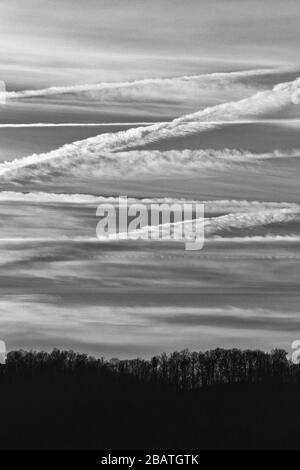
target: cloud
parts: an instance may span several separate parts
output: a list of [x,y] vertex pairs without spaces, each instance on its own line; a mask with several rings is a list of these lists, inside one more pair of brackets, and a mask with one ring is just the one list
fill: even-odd
[[291,97],[300,86],[300,79],[293,81],[276,85],[273,89],[257,93],[248,98],[239,101],[229,102],[212,107],[175,119],[170,122],[162,122],[147,126],[134,128],[114,133],[106,133],[80,141],[65,145],[60,148],[44,154],[36,154],[0,165],[0,175],[4,180],[23,179],[35,179],[39,180],[70,174],[81,175],[85,172],[98,176],[109,176],[114,175],[119,177],[125,174],[136,173],[138,168],[143,171],[157,172],[163,168],[173,170],[177,165],[177,171],[186,168],[191,169],[216,166],[221,162],[243,159],[247,154],[225,151],[225,159],[220,158],[220,154],[215,151],[195,153],[191,151],[185,151],[180,154],[176,153],[133,153],[117,155],[118,152],[127,152],[135,147],[141,147],[150,143],[201,132],[220,126],[222,122],[256,116],[282,108],[291,103]]
[[[8,243],[18,245],[23,243],[55,243],[74,244],[71,251],[74,252],[76,244],[85,243],[89,244],[96,241],[96,226],[99,220],[96,215],[96,208],[101,204],[111,204],[118,206],[120,198],[97,196],[86,194],[60,194],[40,192],[34,193],[9,192],[0,192],[1,211],[0,215],[2,220],[0,242],[2,246]],[[234,200],[223,200],[201,201],[171,198],[127,198],[128,205],[142,203],[150,210],[152,204],[178,204],[182,207],[188,203],[195,204],[200,203],[204,204],[205,218],[203,222],[206,240],[216,237],[225,237],[238,230],[236,235],[240,236],[242,230],[246,230],[245,235],[249,236],[249,229],[268,226],[275,224],[286,224],[300,221],[300,205],[295,203],[260,201]],[[195,220],[182,223],[146,226],[129,233],[128,238],[133,240],[146,235],[148,240],[163,239],[164,233],[169,239],[175,227],[183,228],[182,232],[185,240],[194,239],[196,231]],[[113,234],[108,241],[123,240],[123,233]],[[274,234],[267,234],[270,236],[283,235],[279,228],[274,227]],[[284,240],[272,238],[273,242]],[[285,241],[296,241],[286,237]],[[261,241],[266,239],[261,238],[253,241]],[[50,251],[45,250],[47,258]],[[82,251],[86,257],[86,250]],[[107,240],[106,235],[102,241]],[[291,230],[296,230],[295,225]],[[259,234],[264,235],[265,231]]]
[[84,5],[73,0],[52,0],[52,11],[39,0],[27,0],[26,5],[20,0],[14,0],[2,4],[0,21],[1,33],[1,59],[3,79],[18,85],[18,90],[25,85],[32,88],[64,83],[73,84],[75,79],[86,84],[96,76],[98,80],[127,80],[133,77],[145,77],[151,73],[155,75],[194,73],[199,70],[229,69],[293,63],[298,62],[299,26],[299,5],[293,0],[273,0],[271,9],[268,1],[263,6],[260,0],[249,2],[231,0],[229,8],[225,1],[218,1],[217,8],[212,8],[209,0],[190,0],[187,5],[177,0],[154,0],[150,2],[143,0],[131,0],[123,9],[123,2],[119,0],[86,1]]
[[[300,242],[300,236],[295,234],[285,235],[280,235],[269,234],[262,236],[255,236],[233,237],[229,237],[215,236],[207,241],[214,243],[223,243],[228,244],[237,243],[265,243],[269,244],[271,243],[294,242]],[[294,254],[290,258],[295,259]],[[271,257],[274,258],[274,256]]]
[[190,94],[195,100],[195,88],[206,88],[211,85],[218,86],[223,86],[229,82],[230,83],[246,78],[277,73],[282,73],[283,69],[254,69],[242,71],[215,73],[196,75],[189,75],[166,78],[150,78],[139,80],[116,82],[107,82],[101,83],[66,86],[57,86],[33,90],[12,91],[5,93],[8,100],[24,99],[40,97],[56,97],[60,95],[68,94],[83,95],[87,93],[92,97],[97,97],[106,100],[127,98],[152,98],[155,93],[161,95],[162,90],[168,93],[177,91],[182,94]]
[[[177,203],[181,204],[190,203],[203,203],[208,213],[217,212],[228,212],[255,211],[265,209],[273,209],[284,208],[297,209],[300,205],[286,202],[274,202],[239,200],[201,200],[165,197],[166,198],[137,198],[127,197],[128,204],[138,202],[147,205],[154,203],[162,204],[165,203],[170,204]],[[7,202],[34,203],[43,204],[62,204],[97,205],[103,203],[119,204],[119,197],[113,197],[98,196],[87,194],[71,194],[40,192],[28,192],[0,191],[0,202]]]
[[234,229],[241,229],[277,223],[286,223],[292,221],[300,220],[300,207],[298,204],[298,207],[267,210],[268,209],[259,210],[255,212],[247,213],[228,214],[223,216],[212,218],[206,221],[205,222],[205,232],[207,235]]
[[81,141],[44,154],[37,154],[27,157],[0,164],[0,176],[4,181],[17,180],[23,182],[28,180],[41,181],[61,177],[67,177],[106,178],[129,179],[137,175],[144,176],[155,175],[167,178],[175,175],[190,174],[200,170],[227,170],[236,165],[251,163],[258,165],[260,161],[279,158],[296,158],[300,156],[300,150],[296,149],[288,151],[275,150],[267,153],[254,153],[245,150],[231,149],[213,150],[215,149],[161,151],[157,150],[135,150],[120,152],[111,152],[98,149],[97,141],[90,144],[88,141]]
[[[227,232],[238,229],[246,229],[274,224],[282,223],[282,224],[295,221],[300,222],[300,205],[295,205],[291,208],[268,209],[262,208],[252,212],[242,212],[209,218],[205,218],[203,222],[204,228],[204,237],[210,237],[215,234],[221,234],[226,235]],[[148,225],[127,233],[125,239],[134,240],[141,238],[151,240],[159,240],[163,241],[172,239],[173,240],[175,229],[181,229],[180,232],[182,235],[181,241],[195,240],[195,236],[200,237],[199,232],[199,226],[196,228],[196,223],[201,219],[195,219],[181,222],[160,224],[155,226]],[[125,234],[121,232],[122,233],[112,234],[107,238],[110,240],[123,240]]]
[[101,123],[38,123],[40,122],[34,123],[22,123],[14,124],[10,123],[6,124],[0,124],[0,128],[23,128],[56,127],[104,127],[135,126],[148,125],[155,124],[152,122],[144,122],[138,121],[140,122],[117,122],[107,123],[109,122]]
[[187,327],[207,326],[221,328],[226,328],[264,330],[277,330],[292,331],[300,326],[300,320],[297,312],[291,312],[288,314],[260,309],[249,310],[225,305],[224,309],[212,308],[187,309],[187,311],[181,314],[178,310],[174,312],[163,312],[162,315],[150,315],[146,318],[165,324]]
[[[104,112],[113,114],[117,112],[123,114],[145,116],[145,120],[153,120],[153,116],[157,116],[161,120],[168,120],[173,117],[197,110],[201,107],[248,97],[260,89],[265,89],[286,78],[295,76],[295,72],[288,69],[257,69],[196,75],[187,75],[171,77],[149,78],[138,80],[115,82],[105,82],[93,84],[58,86],[39,89],[10,91],[6,94],[7,104],[12,111],[21,106],[29,110],[33,107],[49,111],[54,108],[60,112],[64,110],[99,113]],[[92,122],[95,118],[89,118]]]
[[222,308],[215,307],[177,306],[145,306],[141,312],[141,306],[129,306],[83,305],[65,302],[58,296],[43,295],[20,295],[17,299],[10,296],[5,297],[0,301],[1,323],[1,330],[9,349],[23,347],[35,349],[52,349],[54,345],[63,348],[79,348],[86,352],[92,350],[100,355],[104,352],[113,355],[118,351],[122,357],[135,354],[137,350],[143,355],[165,351],[170,351],[188,346],[193,350],[199,350],[199,344],[208,348],[225,345],[229,347],[239,344],[245,346],[250,340],[252,345],[258,343],[266,349],[271,348],[278,344],[279,335],[274,336],[274,332],[280,332],[280,337],[288,346],[291,333],[299,329],[299,316],[296,311],[272,310],[261,308],[245,308],[226,305]]

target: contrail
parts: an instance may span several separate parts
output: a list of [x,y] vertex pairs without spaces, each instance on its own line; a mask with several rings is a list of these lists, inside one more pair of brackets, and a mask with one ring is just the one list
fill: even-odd
[[105,127],[118,126],[116,127],[125,126],[141,126],[146,125],[144,126],[155,124],[155,122],[113,122],[111,123],[22,123],[12,124],[8,123],[0,124],[0,128],[25,128],[48,127]]
[[[150,143],[177,137],[182,137],[216,128],[231,121],[239,123],[243,120],[255,119],[262,114],[282,108],[289,105],[294,92],[300,87],[300,78],[291,82],[281,83],[269,90],[259,92],[247,98],[237,101],[227,102],[223,104],[206,108],[194,113],[186,115],[169,122],[160,122],[147,126],[142,126],[111,133],[102,134],[69,144],[44,154],[34,154],[25,158],[4,163],[0,165],[0,176],[5,179],[51,177],[52,174],[76,173],[80,175],[87,170],[89,175],[99,171],[102,176],[106,171],[114,168],[120,176],[118,169],[122,162],[118,153],[127,152],[135,147],[140,147]],[[194,154],[191,154],[192,164],[197,166],[198,162],[194,158]],[[175,155],[172,154],[164,154],[168,161]],[[191,155],[183,154],[183,163]],[[135,158],[135,165],[140,165],[140,158]],[[145,168],[150,168],[151,161],[145,163]],[[133,170],[132,160],[130,164]]]
[[[300,217],[300,206],[293,208],[267,209],[259,210],[253,213],[243,212],[214,217],[208,219],[204,219],[204,228],[206,237],[210,237],[216,234],[230,231],[233,229],[248,229],[248,228],[264,226],[276,223],[286,223],[294,221],[299,221]],[[159,233],[161,237],[155,237],[163,240],[163,234],[169,234],[171,228],[179,227],[183,227],[185,239],[193,238],[195,234],[195,230],[194,225],[198,219],[163,224],[152,226],[151,225],[145,226],[131,232],[126,233],[126,238],[135,240],[138,235]],[[113,233],[108,239],[123,239],[124,233]]]
[[[93,123],[12,123],[0,123],[0,128],[28,128],[51,127],[110,127],[133,126],[149,126],[157,123],[157,121],[142,121],[140,122],[127,122]],[[284,126],[295,125],[300,126],[300,119],[248,119],[246,120],[234,120],[202,121],[201,120],[202,124],[219,125],[231,125],[254,124],[271,124]],[[172,121],[165,121],[166,124]]]
[[163,78],[150,78],[138,80],[118,82],[104,82],[96,84],[89,84],[69,86],[57,86],[34,90],[11,91],[6,93],[6,99],[19,99],[35,97],[48,96],[61,94],[108,90],[111,89],[127,88],[145,86],[154,84],[166,84],[177,81],[182,82],[197,80],[227,80],[260,75],[264,75],[270,73],[278,73],[283,70],[275,69],[253,69],[255,70],[250,70],[230,72],[215,73],[196,75],[187,75],[175,77]]
[[[132,204],[139,203],[147,205],[154,204],[192,204],[201,203],[205,205],[206,211],[210,214],[214,213],[227,212],[233,213],[242,212],[255,212],[263,210],[288,209],[300,210],[300,205],[296,203],[282,202],[259,201],[237,200],[195,200],[180,198],[182,199],[168,197],[162,198],[141,198],[127,197],[128,204]],[[20,202],[44,204],[61,204],[96,205],[103,203],[119,204],[119,197],[111,196],[99,196],[91,194],[71,193],[28,192],[0,191],[0,202]]]

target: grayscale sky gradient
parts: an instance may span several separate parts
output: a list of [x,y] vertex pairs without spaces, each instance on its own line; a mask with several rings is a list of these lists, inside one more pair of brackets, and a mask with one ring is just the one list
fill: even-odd
[[[296,92],[300,93],[300,0],[73,0],[2,0],[0,6],[0,77],[7,85],[6,103],[0,106],[0,331],[9,348],[70,348],[99,355],[127,357],[144,356],[186,347],[199,350],[218,346],[271,349],[278,346],[289,350],[291,342],[299,337],[300,221],[300,107],[292,100]],[[96,237],[96,209],[100,200],[115,201],[120,194],[140,199],[205,202],[206,241],[202,251],[191,253],[185,251],[183,242],[120,241],[100,243]],[[60,127],[64,123],[73,123],[72,127]]]
[[84,5],[78,0],[2,0],[0,9],[1,52],[0,56],[2,77],[12,89],[91,83],[102,81],[118,81],[149,77],[156,77],[260,67],[275,67],[292,64],[299,60],[300,33],[299,28],[299,2],[294,0],[187,0],[183,2],[179,0],[85,0]]

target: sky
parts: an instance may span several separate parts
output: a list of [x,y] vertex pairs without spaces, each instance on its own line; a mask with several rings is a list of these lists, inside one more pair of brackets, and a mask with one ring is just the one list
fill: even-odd
[[[0,6],[0,78],[7,86],[6,102],[0,105],[0,332],[10,349],[22,347],[30,349],[72,348],[97,355],[126,357],[145,356],[187,347],[196,350],[217,347],[288,348],[299,335],[300,155],[300,108],[293,100],[294,93],[300,93],[300,4],[298,0],[186,0],[88,0],[84,2],[67,0],[2,0]],[[183,243],[140,241],[99,242],[96,237],[98,202],[115,203],[119,195],[126,195],[136,201],[205,202],[205,246],[200,252],[186,253]]]
[[295,0],[225,0],[188,0],[184,2],[176,0],[87,0],[83,3],[73,0],[8,0],[2,0],[0,9],[1,50],[0,54],[2,78],[10,89],[43,87],[47,86],[92,83],[103,81],[118,81],[149,77],[159,77],[216,71],[286,65],[299,63],[299,2]]

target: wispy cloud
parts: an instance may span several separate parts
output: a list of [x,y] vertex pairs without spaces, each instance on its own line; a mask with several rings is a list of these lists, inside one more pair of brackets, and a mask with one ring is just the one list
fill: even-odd
[[108,122],[100,123],[102,122],[94,123],[63,123],[19,123],[15,124],[11,123],[4,124],[0,123],[0,128],[25,128],[54,127],[112,127],[117,126],[115,127],[126,126],[133,126],[150,125],[155,123],[153,122],[143,122],[139,121],[137,122]]
[[[294,81],[276,85],[273,89],[257,93],[248,98],[239,101],[226,103],[212,107],[208,107],[201,111],[178,118],[170,122],[162,122],[147,126],[134,128],[124,131],[104,134],[71,144],[66,145],[49,153],[34,155],[0,165],[0,175],[4,178],[24,177],[41,178],[46,175],[51,177],[52,170],[77,172],[84,170],[85,165],[99,169],[100,164],[100,173],[105,174],[105,170],[117,166],[117,174],[121,173],[118,167],[122,161],[115,152],[126,151],[135,147],[140,147],[150,143],[201,132],[220,126],[223,122],[252,116],[259,116],[265,113],[280,109],[290,104],[292,96],[300,86],[300,78]],[[185,165],[189,159],[194,160],[195,154],[182,152]],[[163,158],[172,159],[172,154],[162,154]],[[152,166],[149,158],[146,167]],[[127,168],[130,161],[126,161]],[[145,157],[148,154],[141,154]]]
[[[139,198],[127,197],[128,204],[133,203],[141,203],[147,205],[154,203],[162,204],[164,203],[171,204],[176,203],[180,204],[191,203],[203,203],[208,213],[218,212],[251,212],[264,209],[275,209],[286,208],[295,209],[299,208],[299,204],[287,202],[254,201],[242,200],[200,200],[169,197],[159,198]],[[7,202],[35,203],[42,204],[62,204],[97,205],[103,203],[119,204],[119,197],[107,196],[99,196],[88,194],[78,194],[74,193],[70,194],[42,192],[28,192],[0,191],[0,202]]]
[[139,95],[147,94],[148,100],[151,95],[151,91],[155,91],[159,92],[161,88],[168,92],[177,90],[182,93],[182,88],[186,88],[188,92],[193,94],[195,100],[195,86],[202,87],[213,85],[223,86],[227,83],[236,81],[247,78],[270,74],[282,73],[282,69],[275,70],[273,69],[254,69],[243,71],[204,74],[198,75],[190,75],[166,78],[151,78],[139,80],[90,84],[67,86],[57,86],[40,89],[32,90],[11,91],[6,93],[6,98],[10,100],[63,95],[64,94],[77,94],[81,95],[85,93],[96,92],[101,98],[101,93],[104,92],[103,97],[106,100],[113,97],[116,99],[121,98],[123,93],[127,91],[127,97],[134,98],[134,94]]
[[[217,234],[225,234],[235,229],[248,229],[254,227],[266,226],[277,223],[285,223],[295,221],[300,222],[300,206],[292,208],[268,209],[263,208],[254,212],[240,212],[216,217],[212,217],[204,220],[204,232],[207,237]],[[197,232],[195,226],[196,220],[188,221],[164,224],[153,226],[148,225],[129,233],[125,236],[129,239],[135,240],[140,236],[148,234],[150,239],[167,240],[176,228],[182,227],[182,232],[185,240],[194,240]],[[123,233],[111,234],[111,240],[118,239],[122,240],[125,237]]]
[[151,175],[161,176],[163,174],[166,179],[175,175],[190,174],[196,171],[205,170],[227,170],[240,164],[246,164],[250,163],[258,165],[261,161],[283,158],[300,158],[300,150],[281,151],[277,150],[267,153],[253,153],[245,150],[231,149],[216,150],[212,149],[194,150],[187,149],[182,151],[172,150],[168,151],[148,150],[113,152],[97,149],[97,142],[93,145],[84,147],[82,141],[45,154],[34,155],[0,164],[0,176],[7,181],[15,179],[19,181],[33,180],[38,181],[48,179],[55,175],[55,178],[62,177],[74,177],[127,179],[137,175],[144,177]]

